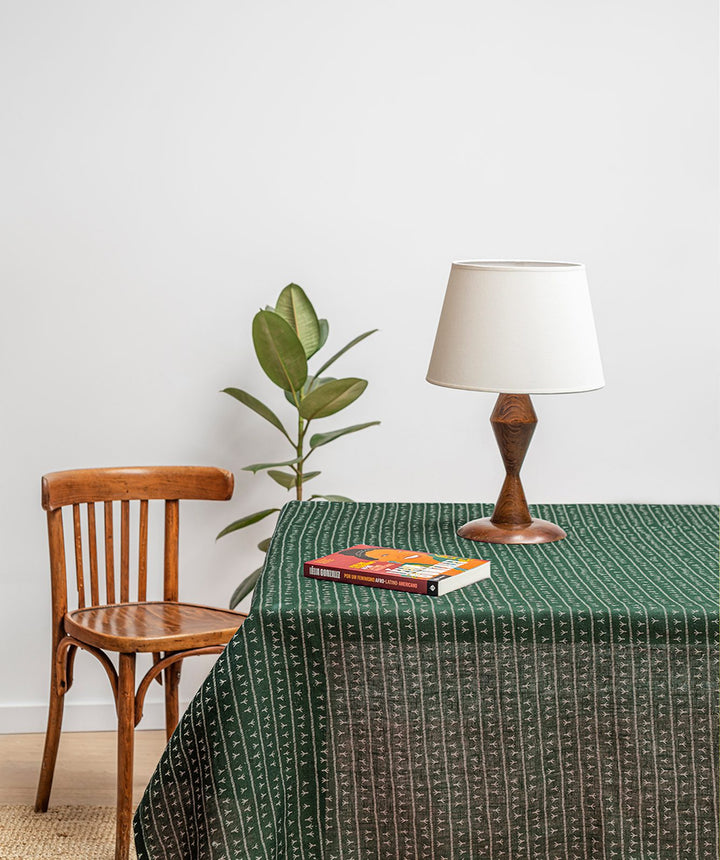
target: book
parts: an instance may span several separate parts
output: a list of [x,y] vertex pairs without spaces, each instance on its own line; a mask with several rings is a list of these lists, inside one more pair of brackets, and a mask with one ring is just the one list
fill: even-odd
[[490,576],[490,561],[474,558],[463,558],[402,549],[380,547],[360,544],[304,563],[304,576],[310,578],[424,594],[431,596],[439,596],[486,578]]

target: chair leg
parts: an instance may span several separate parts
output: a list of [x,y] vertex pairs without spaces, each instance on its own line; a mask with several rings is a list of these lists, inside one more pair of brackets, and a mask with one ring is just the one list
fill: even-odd
[[173,664],[164,670],[165,711],[166,723],[166,734],[167,740],[169,740],[178,723],[179,715],[179,692],[180,662]]
[[135,654],[120,653],[119,658],[117,767],[117,803],[115,860],[128,860],[133,804],[133,770],[135,691]]
[[58,693],[57,673],[56,660],[53,660],[50,683],[49,709],[43,756],[35,804],[35,812],[42,812],[47,811],[54,773],[61,731],[64,706],[64,696]]

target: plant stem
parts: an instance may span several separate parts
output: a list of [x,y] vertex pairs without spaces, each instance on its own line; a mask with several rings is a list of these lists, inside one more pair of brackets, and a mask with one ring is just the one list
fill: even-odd
[[[301,458],[296,468],[296,500],[302,500],[303,480],[303,462]],[[296,449],[297,456],[302,458],[303,454],[304,441],[303,422],[302,417],[298,411],[298,439]]]

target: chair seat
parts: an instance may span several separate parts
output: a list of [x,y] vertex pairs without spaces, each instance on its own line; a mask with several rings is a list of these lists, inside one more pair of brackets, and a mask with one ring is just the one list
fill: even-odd
[[230,640],[246,616],[232,611],[193,604],[169,602],[139,602],[85,608],[65,613],[64,624],[67,634],[83,642],[105,650],[120,652],[148,652],[175,651],[225,644]]

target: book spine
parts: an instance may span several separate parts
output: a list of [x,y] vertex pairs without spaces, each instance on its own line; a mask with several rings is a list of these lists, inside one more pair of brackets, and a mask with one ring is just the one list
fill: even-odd
[[304,575],[309,578],[338,582],[343,582],[358,585],[422,594],[428,594],[428,580],[415,580],[408,577],[394,577],[382,574],[366,573],[360,570],[356,571],[341,570],[336,568],[326,568],[305,563],[304,568]]

